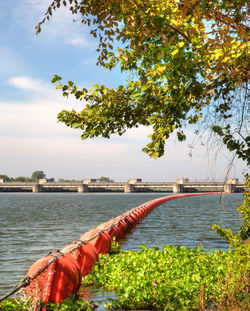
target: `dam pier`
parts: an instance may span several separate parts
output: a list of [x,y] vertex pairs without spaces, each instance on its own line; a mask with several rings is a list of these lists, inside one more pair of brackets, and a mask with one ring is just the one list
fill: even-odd
[[185,178],[178,178],[176,182],[144,182],[140,179],[130,179],[126,182],[97,182],[96,179],[85,179],[81,182],[51,182],[45,179],[40,179],[37,183],[33,182],[6,182],[0,178],[0,192],[31,192],[35,193],[48,192],[71,192],[86,193],[109,192],[139,193],[143,192],[186,193],[213,192],[223,192],[228,193],[243,192],[247,190],[245,183],[239,183],[237,178],[228,178],[226,182],[200,182],[196,181],[192,182]]

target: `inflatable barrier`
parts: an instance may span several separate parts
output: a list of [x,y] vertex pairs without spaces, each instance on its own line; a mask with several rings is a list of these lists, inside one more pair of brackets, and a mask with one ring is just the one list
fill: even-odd
[[[68,254],[64,254],[55,261],[44,271],[36,278],[34,279],[26,289],[29,296],[41,297],[44,302],[52,302],[56,303],[64,300],[72,294],[76,294],[81,284],[82,275],[80,266],[77,260],[72,256]],[[28,278],[33,275],[47,264],[50,260],[54,258],[59,253],[55,253],[37,260],[30,268],[27,273]]]
[[173,195],[152,200],[132,209],[125,213],[109,221],[98,226],[83,234],[79,239],[63,248],[60,252],[46,256],[36,261],[29,269],[25,281],[13,291],[4,296],[0,301],[5,299],[22,287],[26,287],[26,291],[29,296],[41,297],[41,301],[57,303],[63,301],[72,294],[76,294],[81,284],[81,278],[92,270],[94,263],[99,260],[99,254],[107,254],[110,250],[112,240],[118,241],[123,238],[150,212],[159,205],[169,200],[186,197],[214,194],[218,194],[218,192],[210,192],[212,193],[182,194]]
[[71,250],[70,255],[74,258],[75,258],[78,263],[80,267],[81,273],[82,276],[86,275],[90,271],[91,271],[95,262],[99,260],[99,255],[95,246],[94,246],[90,243],[86,242],[85,244],[81,244],[78,248],[78,243],[74,243],[70,244],[62,249],[61,251],[62,253],[66,253]]

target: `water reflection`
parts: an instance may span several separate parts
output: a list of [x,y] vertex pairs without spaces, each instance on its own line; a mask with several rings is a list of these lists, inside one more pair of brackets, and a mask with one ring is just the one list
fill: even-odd
[[118,296],[111,292],[106,291],[103,287],[99,287],[90,286],[86,287],[81,287],[78,293],[79,297],[81,297],[87,300],[87,301],[92,302],[94,301],[94,303],[97,307],[96,311],[97,310],[105,310],[105,302],[107,302],[110,298],[115,299],[118,297]]

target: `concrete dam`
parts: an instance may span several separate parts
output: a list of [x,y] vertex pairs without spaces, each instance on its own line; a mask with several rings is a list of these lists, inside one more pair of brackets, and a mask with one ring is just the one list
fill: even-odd
[[94,179],[84,179],[83,182],[51,182],[45,179],[39,180],[37,183],[33,182],[6,182],[0,179],[0,192],[32,192],[36,193],[43,192],[77,192],[81,193],[110,192],[115,192],[134,193],[147,192],[182,193],[217,192],[224,192],[228,193],[243,192],[247,190],[245,183],[239,183],[236,178],[230,178],[225,182],[192,182],[187,179],[178,178],[176,182],[144,182],[140,179],[129,179],[128,182],[98,182]]

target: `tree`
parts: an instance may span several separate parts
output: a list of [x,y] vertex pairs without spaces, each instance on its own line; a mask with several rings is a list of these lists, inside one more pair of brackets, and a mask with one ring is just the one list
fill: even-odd
[[2,179],[6,182],[9,182],[10,180],[10,179],[7,175],[3,174],[0,174],[0,179]]
[[[108,88],[103,85],[95,85],[90,89],[80,89],[71,81],[61,85],[61,77],[55,74],[52,83],[60,82],[57,86],[67,98],[71,94],[87,103],[81,112],[63,110],[58,115],[58,120],[70,127],[82,130],[82,139],[100,136],[108,138],[115,133],[122,135],[127,129],[141,125],[154,127],[150,143],[142,150],[155,159],[164,154],[165,142],[174,131],[179,141],[183,141],[186,137],[183,129],[190,124],[198,125],[205,120],[211,120],[210,128],[221,138],[228,149],[250,164],[250,138],[246,128],[249,69],[248,24],[248,2],[244,0],[178,0],[81,0],[54,0],[48,9],[43,20],[36,27],[39,34],[43,22],[50,19],[54,11],[62,5],[68,5],[72,13],[80,16],[81,22],[88,25],[93,36],[99,38],[99,55],[97,64],[111,70],[116,66],[134,76],[127,83],[116,88]],[[119,47],[114,49],[114,42]]]
[[33,181],[32,178],[27,177],[23,176],[19,176],[14,178],[12,176],[10,180],[13,182],[32,182]]
[[32,181],[36,181],[35,182],[39,181],[39,179],[43,179],[47,177],[46,176],[43,171],[35,171],[33,172],[31,177]]
[[82,181],[82,180],[68,179],[59,178],[58,181],[59,182],[74,182],[77,183],[75,182],[81,183]]
[[112,178],[102,176],[102,178],[101,176],[98,180],[99,182],[103,182],[110,183],[115,181],[111,179]]

